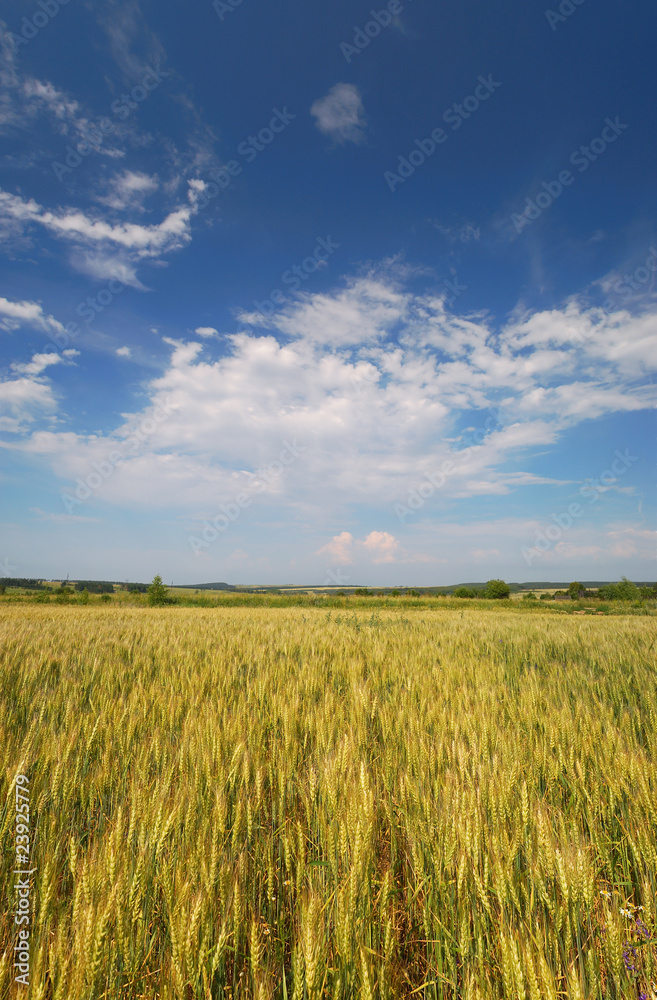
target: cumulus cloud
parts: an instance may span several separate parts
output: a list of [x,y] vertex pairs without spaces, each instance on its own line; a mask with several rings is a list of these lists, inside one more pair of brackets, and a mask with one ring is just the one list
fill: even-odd
[[[285,441],[296,445],[298,456],[267,481],[253,504],[298,521],[323,517],[336,531],[323,556],[346,566],[355,555],[383,562],[406,559],[380,521],[361,543],[348,532],[350,512],[363,503],[391,513],[394,503],[406,504],[412,491],[448,467],[430,503],[417,515],[420,521],[465,498],[503,495],[532,486],[563,483],[522,467],[538,448],[554,445],[569,428],[590,416],[656,406],[654,383],[636,378],[637,365],[652,371],[657,364],[645,334],[655,316],[603,315],[570,302],[547,316],[515,318],[498,328],[483,316],[455,317],[438,296],[407,292],[400,277],[387,267],[353,278],[331,292],[302,296],[271,318],[266,333],[243,330],[218,341],[195,331],[203,343],[164,338],[172,353],[165,371],[146,387],[149,401],[143,412],[126,416],[110,435],[99,436],[37,431],[23,447],[50,464],[60,478],[73,481],[133,434],[135,426],[165,405],[168,417],[156,423],[137,454],[129,456],[102,491],[106,502],[147,507],[176,506],[203,519],[254,485],[261,469],[277,462]],[[590,327],[593,335],[582,339],[574,334]],[[562,335],[565,326],[574,331],[570,340]]]
[[318,99],[312,104],[310,112],[316,119],[316,127],[323,133],[338,143],[352,142],[358,144],[364,137],[365,121],[363,103],[359,90],[354,84],[338,83],[331,88],[326,96]]
[[210,327],[197,327],[194,332],[198,335],[205,338],[210,338],[218,335],[218,331],[214,328]]
[[116,352],[117,356],[126,358],[130,358],[132,353],[131,348],[124,346],[117,349]]
[[353,563],[353,551],[354,539],[350,532],[345,531],[335,536],[327,543],[317,551],[316,555],[325,555],[331,559],[335,564],[344,565],[349,565]]
[[363,546],[371,556],[373,563],[386,563],[399,561],[401,547],[399,542],[394,536],[387,532],[377,531],[372,531],[363,542]]
[[413,554],[406,551],[395,536],[386,531],[373,530],[362,540],[356,540],[350,532],[344,531],[335,536],[314,554],[329,557],[334,565],[342,566],[351,565],[357,562],[365,562],[377,565],[382,564],[396,563],[400,564],[435,561],[425,553]]

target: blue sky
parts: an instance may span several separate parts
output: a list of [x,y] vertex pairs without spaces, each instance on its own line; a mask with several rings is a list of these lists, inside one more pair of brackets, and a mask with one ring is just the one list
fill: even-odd
[[378,4],[192,0],[189,4],[10,0],[3,6],[0,114],[0,445],[3,507],[0,571],[7,575],[147,580],[157,573],[177,582],[426,585],[468,580],[653,579],[655,572],[657,234],[655,220],[654,5],[565,0],[560,3],[404,0]]

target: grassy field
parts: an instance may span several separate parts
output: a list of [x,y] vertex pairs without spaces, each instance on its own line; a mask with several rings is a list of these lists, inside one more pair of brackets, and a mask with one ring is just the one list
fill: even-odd
[[507,607],[481,608],[204,608],[0,604],[0,753],[2,757],[0,998],[26,991],[13,983],[16,832],[14,776],[25,775],[30,812],[30,998],[49,1000],[237,998],[502,998],[514,1000],[657,997],[656,907],[657,903],[657,622],[651,616],[575,617]]

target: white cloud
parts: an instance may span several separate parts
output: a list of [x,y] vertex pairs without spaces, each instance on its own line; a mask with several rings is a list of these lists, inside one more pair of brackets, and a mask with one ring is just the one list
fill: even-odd
[[[220,353],[214,338],[189,343],[163,338],[172,348],[169,366],[147,387],[149,403],[141,414],[125,415],[125,422],[105,437],[36,432],[24,447],[51,463],[60,478],[73,480],[133,434],[133,428],[164,401],[171,411],[102,489],[107,502],[147,507],[174,506],[207,517],[253,484],[257,470],[277,460],[284,441],[298,442],[305,450],[253,500],[262,510],[275,509],[300,522],[321,517],[337,532],[327,557],[346,566],[356,552],[387,558],[396,552],[385,531],[386,522],[379,522],[368,545],[351,540],[349,512],[362,503],[390,512],[448,461],[452,468],[417,520],[434,517],[449,504],[470,497],[499,496],[531,486],[563,483],[522,469],[524,457],[556,444],[569,427],[594,415],[655,406],[655,387],[639,383],[621,357],[599,359],[597,336],[575,343],[560,339],[556,350],[549,329],[559,330],[575,316],[569,305],[554,312],[536,343],[518,343],[527,331],[516,322],[498,331],[482,316],[454,317],[435,296],[410,294],[401,287],[399,277],[385,269],[354,279],[330,293],[303,296],[271,319],[271,331],[263,336],[244,331],[228,336]],[[614,336],[643,344],[644,321],[617,316]],[[581,322],[607,326],[608,319],[580,308]],[[647,344],[636,355],[648,367],[653,359]],[[465,420],[475,431],[458,430]]]
[[623,558],[636,557],[648,560],[654,563],[657,553],[657,531],[628,525],[621,527],[615,527],[607,531],[606,536],[610,541],[610,555]]
[[335,564],[342,565],[349,565],[353,563],[353,551],[354,539],[350,532],[345,531],[335,536],[327,543],[317,551],[316,555],[327,555]]
[[62,332],[64,329],[63,325],[51,316],[46,316],[41,305],[37,302],[23,301],[12,301],[0,296],[0,329],[7,331],[17,329],[24,325],[47,332]]
[[12,363],[11,368],[18,373],[35,376],[40,375],[47,367],[61,363],[65,363],[63,356],[55,352],[35,353],[29,363]]
[[116,352],[117,356],[126,358],[130,358],[132,353],[130,347],[124,346],[117,349]]
[[113,277],[130,284],[136,284],[135,265],[141,260],[152,259],[181,248],[191,241],[191,220],[198,210],[199,191],[193,182],[189,182],[186,202],[173,209],[159,224],[114,223],[73,208],[64,208],[54,211],[46,209],[32,199],[27,200],[0,189],[0,226],[10,231],[17,226],[22,234],[32,226],[41,226],[56,239],[63,240],[72,247],[72,262],[77,268],[98,278]]
[[371,556],[373,564],[382,563],[397,562],[401,553],[401,547],[399,542],[394,536],[387,532],[376,531],[372,531],[365,539],[362,544]]
[[413,554],[406,551],[395,536],[386,531],[373,530],[362,540],[356,540],[350,532],[344,531],[334,537],[314,554],[328,556],[333,565],[343,566],[366,562],[376,565],[385,564],[401,564],[436,561],[435,557],[431,557],[426,553]]
[[38,80],[34,78],[27,78],[23,83],[22,90],[25,97],[34,99],[44,105],[55,117],[64,121],[69,120],[76,120],[80,107],[77,101],[69,98],[51,83]]
[[159,189],[159,179],[155,176],[151,176],[142,172],[126,170],[111,178],[108,184],[108,193],[103,196],[97,196],[95,200],[104,205],[117,211],[134,210],[144,212],[143,200]]
[[50,386],[42,382],[38,382],[28,377],[0,382],[0,429],[13,433],[23,433],[35,420],[39,416],[53,412],[56,408],[57,404]]
[[213,337],[218,336],[218,332],[215,328],[209,327],[197,327],[194,332],[198,335],[205,338],[209,338]]
[[[39,150],[34,149],[25,161],[25,165],[32,165],[35,159],[45,158],[52,160],[53,155],[57,156],[59,151],[47,142],[53,135],[60,150],[62,140],[75,143],[92,134],[96,124],[84,112],[79,102],[49,82],[20,74],[16,60],[16,52],[5,34],[0,37],[2,48],[2,69],[0,73],[0,131],[7,132],[24,131],[28,124],[32,132],[36,131],[35,121],[39,119]],[[124,152],[111,145],[107,135],[105,141],[93,146],[98,154],[113,158],[125,156]],[[115,123],[115,131],[123,135],[127,130],[126,125]]]
[[354,84],[338,83],[331,88],[326,96],[317,100],[312,104],[310,112],[316,119],[316,127],[324,134],[329,136],[337,142],[342,143],[349,141],[358,144],[364,137],[365,121],[362,99],[358,89]]

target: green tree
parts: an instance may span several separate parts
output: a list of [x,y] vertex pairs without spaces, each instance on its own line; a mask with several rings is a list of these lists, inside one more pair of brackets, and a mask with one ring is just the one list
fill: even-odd
[[458,598],[473,598],[476,596],[474,590],[470,588],[461,586],[462,587],[457,587],[454,591],[454,596]]
[[171,603],[168,587],[164,586],[160,575],[156,575],[148,589],[148,600],[150,605],[157,606],[165,605]]
[[537,600],[535,593],[531,592],[527,593],[523,595],[523,600]]
[[568,593],[573,600],[578,599],[580,590],[584,590],[585,589],[581,583],[576,581],[570,583],[568,590]]
[[616,586],[621,600],[630,600],[634,601],[638,599],[640,595],[638,587],[624,576]]
[[634,601],[638,599],[640,595],[638,587],[633,582],[629,581],[626,577],[622,577],[620,582],[604,585],[598,589],[598,596],[608,600],[625,600]]
[[89,591],[85,588],[81,593],[78,601],[82,604],[88,604],[90,599]]
[[509,597],[510,593],[510,587],[503,580],[496,579],[487,581],[485,592],[485,596],[488,598],[497,599],[504,599]]

